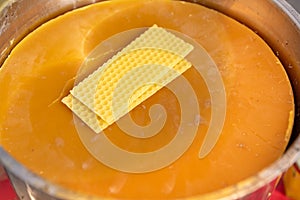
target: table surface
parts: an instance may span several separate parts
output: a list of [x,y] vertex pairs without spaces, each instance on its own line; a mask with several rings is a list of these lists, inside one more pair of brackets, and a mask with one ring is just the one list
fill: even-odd
[[285,0],[288,2],[297,10],[298,10],[299,14],[300,12],[300,0]]

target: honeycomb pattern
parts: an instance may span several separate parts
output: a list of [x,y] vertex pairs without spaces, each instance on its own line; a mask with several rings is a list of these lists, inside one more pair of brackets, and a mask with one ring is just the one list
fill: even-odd
[[[137,38],[127,46],[100,67],[97,70],[71,90],[71,94],[91,109],[93,106],[91,102],[86,101],[81,101],[81,96],[89,92],[94,96],[95,92],[98,80],[98,79],[94,77],[100,77],[103,71],[111,65],[115,60],[123,55],[128,52],[131,51],[142,48],[159,49],[165,50],[171,52],[180,56],[183,58],[190,52],[192,51],[193,47],[191,44],[187,43],[181,39],[168,32],[162,28],[161,28],[156,25],[154,25],[146,31]],[[90,94],[86,96],[91,96]]]
[[[118,110],[112,110],[113,94],[119,98],[120,103],[129,101],[123,98],[127,94],[133,92],[136,85],[143,81],[157,83],[169,70],[165,69],[170,69],[183,59],[175,54],[158,49],[139,49],[137,50],[133,50],[118,58],[97,77],[97,81],[96,88],[92,87],[84,88],[80,86],[78,87],[77,93],[72,93],[76,98],[82,102],[105,121],[111,123],[124,115],[124,105],[118,104],[118,102],[114,102]],[[140,92],[134,95],[138,97],[142,95],[150,86],[150,85],[144,87]],[[119,84],[123,89],[118,92],[114,92]],[[126,76],[130,72],[131,76]],[[125,75],[127,79],[122,79]],[[126,106],[127,111],[128,113],[128,106]],[[154,65],[158,67],[150,67]],[[142,66],[149,66],[148,68]]]
[[109,124],[108,124],[94,113],[78,100],[75,98],[70,94],[69,95],[63,98],[62,101],[68,108],[72,110],[74,114],[75,114],[87,125],[91,128],[94,132],[99,133],[103,130],[109,126]]
[[[183,60],[176,64],[173,69],[165,66],[156,65],[140,67],[131,73],[135,75],[131,78],[125,79],[128,80],[128,83],[121,82],[120,86],[114,92],[112,100],[114,106],[110,108],[113,113],[110,113],[113,121],[117,120],[130,111],[138,105],[154,94],[164,86],[169,83],[193,65],[187,61]],[[156,72],[164,72],[166,73],[160,74]],[[149,76],[142,76],[142,74],[146,74]],[[137,88],[140,84],[142,87]],[[111,123],[111,120],[106,122]],[[145,85],[141,85],[142,82]]]
[[[163,29],[154,25],[109,60],[89,76],[71,90],[71,94],[63,99],[63,102],[91,128],[98,133],[127,113],[139,104],[148,98],[189,68],[192,65],[183,58],[192,51],[193,46],[185,42],[179,38]],[[147,83],[142,86],[141,83]]]
[[154,25],[142,34],[130,44],[122,50],[121,54],[122,53],[132,50],[143,48],[146,48],[163,49],[183,57],[181,58],[184,58],[193,48],[194,47],[190,44],[170,33],[164,29],[155,25]]
[[136,95],[137,97],[132,100],[132,102],[130,105],[130,110],[131,110],[138,105],[153,95],[164,86],[165,86],[175,79],[181,74],[183,73],[192,66],[192,64],[185,60],[183,60],[173,67],[175,68],[173,69],[172,69],[159,80],[158,80],[156,84],[153,84],[141,95],[140,96]]
[[[174,71],[170,70],[171,72],[167,74],[163,77],[156,83],[149,85],[144,86],[134,91],[134,92],[130,98],[131,100],[129,106],[128,111],[124,110],[121,110],[121,117],[145,100],[150,97],[163,87],[163,86],[168,84],[191,66],[191,64],[184,59],[174,67]],[[106,122],[98,116],[91,110],[78,100],[70,94],[61,100],[62,102],[76,114],[85,124],[91,128],[94,132],[99,133],[113,123],[108,123]],[[141,94],[143,95],[138,95]]]

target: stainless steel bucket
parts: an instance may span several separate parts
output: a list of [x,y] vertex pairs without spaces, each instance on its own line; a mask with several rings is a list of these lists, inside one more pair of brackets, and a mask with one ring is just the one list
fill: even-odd
[[[273,190],[279,177],[300,157],[300,48],[300,15],[288,4],[283,0],[189,0],[192,2],[201,4],[219,11],[245,24],[259,34],[272,48],[284,65],[291,81],[295,95],[296,111],[295,122],[291,139],[288,148],[282,158],[272,164],[255,175],[233,186],[208,194],[192,197],[189,199],[267,199]],[[13,47],[27,34],[42,23],[56,16],[65,12],[88,4],[95,3],[95,0],[2,0],[0,3],[0,65],[4,61]],[[0,147],[0,161],[5,168],[20,199],[100,199],[98,198],[76,193],[76,191],[70,191],[50,183],[38,176],[32,173],[19,163]]]

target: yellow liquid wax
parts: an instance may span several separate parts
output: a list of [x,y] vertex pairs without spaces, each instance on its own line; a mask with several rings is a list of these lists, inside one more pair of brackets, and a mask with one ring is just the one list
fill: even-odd
[[[214,191],[236,183],[256,173],[273,162],[281,156],[288,142],[294,107],[292,90],[289,81],[282,65],[265,42],[249,29],[230,18],[200,5],[178,1],[159,0],[132,1],[131,0],[102,2],[69,12],[46,23],[31,33],[16,46],[0,70],[0,144],[16,159],[34,172],[52,182],[72,190],[104,197],[129,198],[153,198],[164,199],[185,197]],[[189,149],[174,163],[160,170],[148,173],[134,174],[121,172],[107,167],[93,157],[85,148],[79,138],[74,124],[73,113],[59,100],[66,95],[73,86],[72,81],[85,58],[98,44],[117,33],[135,28],[152,26],[153,24],[180,32],[189,36],[203,46],[215,62],[222,76],[226,90],[227,110],[224,127],[216,146],[203,160],[198,158],[199,150],[208,128],[211,115],[210,95],[203,79],[192,67],[182,75],[188,79],[196,94],[201,112],[201,118],[196,138]],[[124,134],[115,123],[104,131],[107,137],[116,145],[129,151],[138,152],[152,151],[165,145],[173,138],[180,121],[180,107],[173,93],[164,88],[129,113],[138,125],[147,125],[149,121],[149,108],[156,103],[165,107],[168,117],[165,125],[159,134],[146,140],[134,138]]]

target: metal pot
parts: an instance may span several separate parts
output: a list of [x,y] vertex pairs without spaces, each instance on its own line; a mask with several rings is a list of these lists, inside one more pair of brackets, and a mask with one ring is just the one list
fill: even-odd
[[[291,81],[295,95],[296,111],[295,122],[291,139],[288,147],[284,155],[280,159],[261,171],[245,180],[227,188],[204,195],[192,197],[189,199],[267,199],[273,190],[279,177],[300,157],[300,47],[300,15],[287,3],[283,0],[205,0],[190,0],[191,2],[201,4],[219,11],[241,22],[256,31],[271,47],[280,59],[284,65]],[[2,64],[14,46],[27,34],[41,24],[54,17],[65,12],[88,4],[95,3],[96,0],[3,0],[0,3],[0,64]],[[52,184],[31,172],[19,163],[0,147],[0,161],[6,170],[15,189],[20,199],[100,199],[98,198],[76,193]]]

